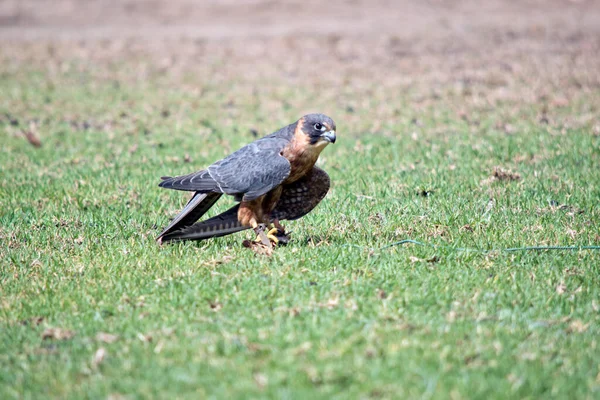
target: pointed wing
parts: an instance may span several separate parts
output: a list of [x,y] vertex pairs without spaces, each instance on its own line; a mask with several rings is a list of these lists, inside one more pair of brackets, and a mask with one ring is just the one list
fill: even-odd
[[165,179],[159,186],[166,188],[191,191],[223,193],[232,195],[243,194],[243,200],[249,201],[260,197],[282,183],[289,175],[291,167],[288,160],[280,154],[284,147],[289,143],[289,139],[275,136],[267,136],[243,147],[224,159],[213,164],[206,169],[189,175]]

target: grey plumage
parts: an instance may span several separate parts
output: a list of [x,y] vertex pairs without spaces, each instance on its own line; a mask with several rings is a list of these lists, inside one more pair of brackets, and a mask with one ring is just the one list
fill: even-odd
[[216,192],[232,195],[243,194],[243,200],[248,201],[253,200],[263,195],[282,183],[290,173],[290,163],[280,153],[290,141],[294,133],[296,123],[284,127],[278,131],[245,146],[223,159],[212,164],[205,170],[182,176],[167,178],[158,185],[165,188],[188,191],[195,191],[203,193]]

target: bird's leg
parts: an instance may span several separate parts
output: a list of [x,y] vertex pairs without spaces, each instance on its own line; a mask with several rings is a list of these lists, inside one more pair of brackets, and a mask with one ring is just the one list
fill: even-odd
[[273,220],[273,225],[280,233],[285,234],[285,227],[282,225],[280,223],[278,219],[274,219],[276,220]]

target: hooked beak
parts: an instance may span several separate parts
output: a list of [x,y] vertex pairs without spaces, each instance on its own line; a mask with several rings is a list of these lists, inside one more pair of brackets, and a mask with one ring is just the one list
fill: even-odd
[[335,130],[329,130],[331,131],[327,131],[322,134],[321,137],[331,143],[335,143],[336,139],[336,134]]

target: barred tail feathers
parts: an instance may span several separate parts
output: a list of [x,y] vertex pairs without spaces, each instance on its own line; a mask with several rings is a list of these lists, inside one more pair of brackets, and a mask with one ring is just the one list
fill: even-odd
[[222,213],[209,219],[194,224],[185,228],[165,234],[162,238],[162,242],[186,240],[202,240],[226,235],[248,229],[248,227],[242,226],[237,217],[237,213],[239,208],[239,204]]

